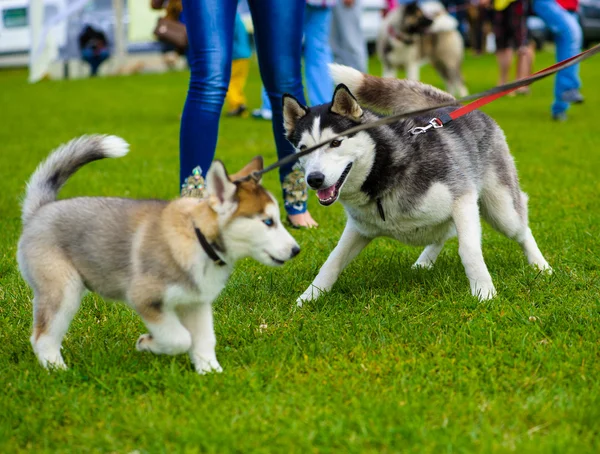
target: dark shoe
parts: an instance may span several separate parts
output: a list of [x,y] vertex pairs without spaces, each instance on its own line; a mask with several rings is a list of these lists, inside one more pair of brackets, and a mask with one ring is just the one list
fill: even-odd
[[564,92],[561,97],[564,102],[566,102],[576,104],[580,104],[584,102],[584,98],[580,91],[577,89],[572,89]]
[[248,117],[248,113],[247,108],[245,105],[241,105],[237,108],[227,112],[226,115],[228,117]]
[[564,122],[568,119],[567,118],[566,112],[560,112],[562,113],[558,113],[552,114],[552,119],[555,121],[560,122]]

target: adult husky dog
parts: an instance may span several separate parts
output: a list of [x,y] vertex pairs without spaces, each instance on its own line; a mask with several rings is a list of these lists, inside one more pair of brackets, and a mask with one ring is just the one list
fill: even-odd
[[447,90],[455,95],[466,96],[468,91],[464,84],[461,72],[461,67],[464,56],[464,45],[463,40],[458,30],[458,21],[450,15],[441,3],[436,1],[429,1],[418,5],[417,2],[396,6],[384,19],[377,40],[377,54],[382,64],[382,76],[387,77],[396,77],[398,68],[404,68],[408,79],[419,80],[421,66],[429,61],[445,81]]
[[[550,267],[542,255],[528,226],[527,196],[520,190],[516,170],[503,132],[491,118],[477,110],[448,124],[442,129],[430,130],[427,134],[413,135],[410,131],[413,127],[426,125],[430,119],[455,109],[445,108],[430,114],[367,130],[341,138],[301,159],[308,185],[315,190],[321,205],[330,205],[339,199],[347,214],[347,224],[340,240],[313,282],[297,301],[298,305],[316,298],[323,292],[329,291],[344,268],[376,236],[389,236],[411,245],[427,245],[414,266],[427,268],[432,267],[446,240],[458,234],[459,253],[469,280],[472,294],[483,300],[492,298],[496,292],[482,255],[480,213],[494,228],[520,244],[530,264],[542,270],[551,271]],[[331,65],[334,81],[346,83],[337,86],[331,103],[308,108],[289,95],[284,96],[284,121],[288,139],[298,151],[326,140],[357,124],[373,121],[381,117],[362,107],[352,93],[363,103],[379,110],[396,113],[427,107],[454,100],[452,96],[433,87],[414,81],[372,77],[345,66]]]
[[137,200],[103,197],[80,197],[56,201],[57,193],[70,176],[86,163],[103,158],[124,156],[128,151],[128,143],[115,136],[88,136],[74,140],[54,151],[37,169],[29,181],[23,205],[22,217],[24,228],[18,246],[18,260],[21,273],[34,291],[34,320],[31,344],[43,367],[66,368],[60,352],[62,340],[87,288],[107,298],[126,301],[141,316],[150,333],[139,336],[137,350],[170,355],[188,352],[198,373],[222,370],[216,358],[211,304],[223,289],[237,260],[249,256],[266,265],[277,266],[297,255],[300,250],[296,242],[281,224],[277,201],[256,181],[231,183],[237,178],[262,169],[262,158],[256,158],[230,180],[222,163],[215,160],[207,175],[207,198],[182,198],[169,202],[158,200]]

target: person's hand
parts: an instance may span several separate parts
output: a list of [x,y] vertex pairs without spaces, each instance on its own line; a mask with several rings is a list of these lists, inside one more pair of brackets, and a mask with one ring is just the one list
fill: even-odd
[[355,1],[356,0],[343,0],[343,2],[344,6],[348,7],[352,7],[354,5]]
[[489,0],[479,0],[480,7],[481,6],[482,6],[486,7],[490,5],[491,1]]

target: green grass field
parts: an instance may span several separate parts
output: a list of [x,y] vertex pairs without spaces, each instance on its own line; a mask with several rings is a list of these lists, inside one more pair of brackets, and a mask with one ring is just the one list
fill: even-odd
[[[195,374],[187,356],[161,357],[138,353],[133,346],[145,329],[137,316],[123,305],[110,303],[88,294],[62,345],[69,372],[50,374],[38,365],[29,343],[32,293],[18,274],[15,257],[20,225],[19,201],[27,177],[52,148],[80,134],[97,132],[121,135],[133,146],[127,158],[97,162],[82,169],[61,192],[61,196],[98,195],[172,198],[177,195],[179,118],[187,87],[187,73],[147,75],[27,85],[25,71],[0,71],[0,221],[0,452],[409,452],[600,452],[600,163],[598,118],[600,65],[599,58],[582,64],[585,104],[573,108],[566,124],[550,121],[551,79],[535,85],[532,96],[499,100],[484,109],[503,126],[516,159],[524,191],[529,192],[531,227],[555,274],[547,278],[528,268],[518,246],[485,226],[484,253],[499,296],[483,304],[472,298],[454,240],[447,245],[433,271],[416,271],[409,268],[421,251],[390,240],[377,239],[346,270],[330,294],[297,310],[294,300],[307,287],[338,240],[345,222],[342,207],[321,208],[311,193],[310,207],[320,229],[293,232],[304,252],[282,269],[271,269],[248,260],[240,263],[215,306],[218,357],[225,373],[205,376]],[[233,170],[258,153],[269,163],[276,159],[269,124],[251,119],[222,119],[217,155]],[[494,56],[466,60],[465,75],[472,93],[491,87],[497,79]],[[254,64],[247,91],[252,108],[258,106],[259,80]],[[276,173],[265,177],[267,187],[279,195]],[[543,53],[535,64],[538,69],[551,63],[553,54]],[[423,71],[424,80],[439,85],[439,78],[429,69]]]

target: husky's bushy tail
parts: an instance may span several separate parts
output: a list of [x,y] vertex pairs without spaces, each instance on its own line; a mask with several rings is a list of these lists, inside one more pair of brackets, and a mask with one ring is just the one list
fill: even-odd
[[360,103],[377,111],[395,114],[402,113],[434,106],[441,103],[456,101],[454,97],[448,93],[432,86],[414,80],[390,78],[382,78],[362,73],[354,68],[337,64],[330,64],[329,69],[335,84],[344,83]]
[[93,135],[76,138],[54,150],[37,168],[28,182],[25,196],[22,205],[22,218],[23,224],[27,223],[35,213],[39,209],[44,205],[56,200],[58,192],[68,179],[80,168],[86,164],[99,159],[121,157],[127,154],[129,150],[129,144],[119,137],[103,135]]

